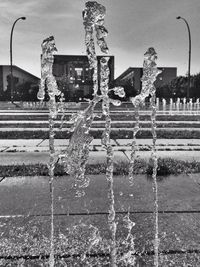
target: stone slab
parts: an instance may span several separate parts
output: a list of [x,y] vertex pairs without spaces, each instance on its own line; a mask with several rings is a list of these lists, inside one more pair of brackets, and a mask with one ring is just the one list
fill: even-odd
[[[200,139],[157,139],[156,141],[156,145],[190,145],[200,145]],[[138,145],[152,145],[152,139],[137,139],[136,141]],[[123,145],[130,145],[132,143],[132,139],[116,139],[116,141],[120,146]]]
[[0,148],[5,147],[19,147],[17,146],[22,147],[36,147],[41,141],[42,143],[42,139],[0,139]]
[[[176,151],[172,150],[170,151],[157,151],[157,157],[166,158],[171,158],[179,160],[192,161],[196,161],[200,162],[200,151]],[[147,159],[151,158],[151,151],[139,151],[135,154],[140,158],[145,159]],[[125,152],[128,158],[130,158],[131,151],[127,151]]]

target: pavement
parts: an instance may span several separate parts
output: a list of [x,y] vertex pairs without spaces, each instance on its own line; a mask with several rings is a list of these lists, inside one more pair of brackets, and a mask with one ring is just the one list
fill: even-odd
[[[8,177],[1,181],[0,193],[1,197],[0,208],[0,217],[8,215],[12,216],[17,215],[23,215],[50,214],[49,195],[49,181],[48,177],[38,176],[30,177]],[[107,181],[105,175],[89,175],[90,181],[89,185],[85,190],[86,195],[80,198],[75,196],[75,190],[73,186],[74,179],[69,176],[56,177],[54,181],[55,213],[59,214],[66,212],[71,213],[98,212],[106,212],[108,207],[107,188]],[[174,176],[172,175],[162,180],[158,180],[159,194],[159,209],[167,211],[176,211],[185,210],[192,211],[199,210],[200,194],[199,195],[200,185],[199,187],[200,178],[198,174],[193,174],[189,175],[185,175]],[[129,177],[115,176],[114,179],[115,205],[116,211],[121,212],[129,210],[132,211],[153,211],[154,203],[154,198],[152,192],[152,182],[144,175],[135,175],[135,181],[134,186],[130,186]]]
[[[9,177],[1,180],[0,193],[1,197],[0,208],[0,230],[1,234],[0,253],[11,255],[16,255],[24,249],[25,253],[36,255],[40,253],[44,245],[43,234],[49,236],[50,224],[49,218],[50,214],[50,205],[49,182],[48,177],[31,176],[31,177]],[[199,240],[200,215],[199,206],[200,197],[199,190],[200,179],[198,174],[186,175],[182,174],[178,176],[170,176],[158,182],[160,246],[160,250],[187,250],[200,249]],[[108,186],[105,175],[90,175],[90,186],[85,189],[86,195],[81,198],[75,197],[75,191],[72,187],[74,180],[69,176],[55,177],[54,182],[55,233],[62,233],[62,237],[68,236],[67,227],[73,227],[82,223],[97,226],[103,236],[108,236],[109,229],[107,224],[108,202]],[[134,228],[135,246],[138,251],[143,251],[144,247],[148,250],[154,239],[154,221],[152,213],[155,204],[151,181],[145,175],[135,175],[134,186],[131,187],[127,177],[114,176],[114,187],[116,216],[118,224],[118,234],[124,234],[127,229],[124,230],[124,215],[130,210],[130,218],[135,224]],[[0,165],[49,163],[49,141],[41,139],[1,139],[0,144]],[[158,139],[156,143],[157,157],[170,157],[175,159],[191,161],[195,160],[200,162],[200,139]],[[117,139],[110,141],[114,149],[114,162],[128,161],[130,157],[132,139]],[[106,151],[102,148],[100,139],[95,139],[91,142],[89,164],[105,162],[106,158]],[[137,139],[138,150],[135,154],[140,158],[148,160],[151,156],[152,139]],[[69,140],[61,139],[55,139],[55,146],[57,154],[62,154],[67,148]]]
[[[34,177],[13,177],[7,178],[1,181],[0,192],[1,197],[0,208],[0,225],[1,237],[0,250],[1,256],[36,255],[41,255],[49,251],[50,223],[50,204],[49,181],[48,177]],[[73,248],[72,253],[80,250],[80,244],[84,243],[93,226],[97,227],[100,234],[104,241],[109,238],[110,233],[107,219],[109,203],[108,192],[109,194],[108,185],[105,175],[90,175],[90,185],[85,189],[86,195],[78,199],[75,195],[75,191],[72,186],[74,180],[68,176],[58,177],[54,179],[54,215],[55,243],[58,242],[58,248],[62,245],[62,252],[69,253],[69,247]],[[199,240],[200,236],[198,230],[200,226],[199,203],[200,199],[199,188],[199,175],[192,174],[191,176],[186,175],[170,176],[162,180],[158,181],[159,203],[159,225],[160,251],[185,251],[200,250]],[[128,177],[114,176],[114,184],[115,204],[117,227],[117,239],[121,247],[128,233],[125,223],[125,215],[130,212],[129,219],[135,223],[132,232],[134,236],[134,249],[139,252],[146,250],[152,250],[152,245],[154,238],[154,218],[153,214],[154,202],[154,197],[152,187],[152,180],[148,180],[146,176],[142,175],[135,175],[134,186],[130,186]],[[184,266],[183,264],[189,261],[190,255],[187,255],[187,259],[182,259],[181,264],[171,265],[174,266]],[[76,229],[78,229],[78,244],[76,237]],[[26,266],[40,266],[35,264]],[[200,266],[192,264],[187,266]]]
[[[21,164],[33,164],[40,163],[47,164],[49,160],[49,142],[47,138],[46,140],[40,139],[4,139],[0,141],[0,165]],[[157,155],[162,158],[170,157],[176,159],[191,161],[195,160],[200,162],[200,139],[158,139],[156,143]],[[126,162],[130,159],[132,139],[117,139],[115,140],[111,140],[114,152],[114,160],[116,163],[121,161]],[[100,139],[94,139],[90,146],[90,151],[89,164],[101,163],[106,161],[106,151],[102,148]],[[148,160],[151,156],[152,139],[137,139],[137,144],[138,150],[135,155],[140,158]],[[69,141],[68,139],[55,139],[55,146],[56,150],[59,154],[63,154],[67,148]]]
[[[48,140],[38,139],[2,139],[0,142],[0,165],[16,164],[47,163],[49,159],[49,147]],[[15,110],[12,105],[10,110],[0,110],[0,130],[6,136],[8,132],[18,132],[18,135],[24,131],[44,132],[44,137],[49,132],[48,121],[48,110],[32,110],[28,109],[22,110]],[[182,160],[193,161],[193,160],[200,161],[200,139],[157,139],[156,146],[158,157],[169,157]],[[200,123],[198,119],[192,115],[195,115],[199,114],[198,108],[197,110],[174,111],[176,115],[184,114],[192,118],[191,119],[176,121],[171,115],[167,121],[163,120],[157,121],[157,130],[161,130],[166,132],[179,131],[192,131],[196,132],[200,131]],[[134,119],[134,113],[133,109],[123,109],[121,108],[112,110],[111,113],[114,117],[112,124],[112,130],[119,131],[122,129],[129,131],[133,129],[134,121],[129,119]],[[115,140],[110,140],[113,146],[115,162],[122,161],[128,161],[130,158],[132,139],[117,139]],[[105,162],[106,158],[106,152],[101,146],[101,139],[94,139],[90,146],[90,152],[89,163],[96,163]],[[148,160],[151,156],[151,151],[152,139],[137,139],[138,149],[136,155],[141,158]],[[63,153],[67,148],[69,140],[61,139],[55,139],[55,148],[58,153]],[[92,131],[102,131],[104,127],[105,122],[101,120],[98,120],[93,123]],[[149,119],[141,121],[141,131],[150,129],[150,124]],[[163,115],[164,114],[173,115],[173,112],[168,110],[164,111],[157,111],[157,115]],[[68,120],[63,126],[63,130],[69,131],[70,124]],[[142,110],[139,115],[145,115],[149,114],[149,110]],[[71,115],[74,110],[67,110],[66,113],[67,116]],[[59,126],[57,122],[55,130],[61,131],[57,127]],[[123,115],[123,119],[117,120],[121,115]]]

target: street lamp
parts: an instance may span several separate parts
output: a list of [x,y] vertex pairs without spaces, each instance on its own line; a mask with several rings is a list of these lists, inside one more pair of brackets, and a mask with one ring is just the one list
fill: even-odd
[[11,81],[10,79],[11,84],[10,82],[11,86],[11,101],[13,104],[13,97],[14,97],[13,95],[14,91],[13,93],[14,89],[13,76],[13,72],[12,57],[12,44],[13,32],[15,25],[16,24],[18,20],[24,20],[27,18],[25,17],[19,17],[19,18],[14,21],[16,22],[14,22],[11,30],[10,39],[10,77]]
[[185,18],[184,18],[180,16],[179,16],[175,18],[178,19],[182,19],[186,24],[188,30],[189,42],[189,53],[188,68],[188,79],[187,94],[187,99],[189,99],[190,89],[190,73],[191,57],[191,35],[189,25]]

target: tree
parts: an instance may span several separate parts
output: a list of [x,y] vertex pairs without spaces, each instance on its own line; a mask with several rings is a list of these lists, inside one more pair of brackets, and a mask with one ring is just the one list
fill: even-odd
[[197,74],[193,76],[192,75],[191,85],[191,89],[192,97],[199,98],[200,98],[200,73]]
[[[184,76],[178,76],[170,82],[161,86],[157,88],[156,92],[156,96],[158,97],[169,98],[178,98],[176,97],[182,98],[186,97],[187,93],[188,85],[188,77]],[[196,97],[194,98],[200,97],[200,73],[196,75],[191,75],[190,82],[191,82],[190,86],[190,90],[189,94],[191,98]]]

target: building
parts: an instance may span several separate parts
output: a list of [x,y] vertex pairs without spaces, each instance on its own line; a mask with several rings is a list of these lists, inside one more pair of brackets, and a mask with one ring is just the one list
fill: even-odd
[[[93,90],[93,70],[89,68],[88,56],[76,55],[54,55],[53,73],[57,82],[59,89],[64,93],[65,97],[65,101],[81,101],[85,98],[92,98]],[[110,75],[109,79],[110,85],[114,80],[114,56],[109,56],[110,58],[108,63],[110,71]],[[102,56],[97,56],[98,64],[98,76],[100,79],[100,60]]]
[[[35,101],[37,98],[37,91],[38,93],[40,79],[39,78],[24,70],[17,66],[13,65],[13,84],[14,89],[13,91],[14,101]],[[11,84],[10,65],[0,65],[0,101],[10,101],[11,97]]]
[[[115,85],[118,86],[124,86],[125,90],[127,93],[127,97],[131,96],[135,96],[136,94],[140,93],[142,86],[141,77],[142,79],[143,72],[143,68],[138,68],[130,67],[125,71],[124,71],[120,76],[115,79]],[[158,69],[162,71],[157,77],[155,84],[156,87],[159,87],[170,82],[175,78],[177,77],[177,68],[175,67],[158,67]]]

